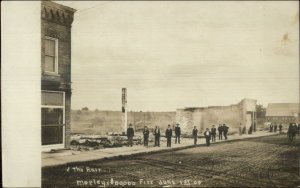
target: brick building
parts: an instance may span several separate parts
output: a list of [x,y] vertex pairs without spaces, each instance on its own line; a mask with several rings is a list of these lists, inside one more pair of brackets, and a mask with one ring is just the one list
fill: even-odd
[[181,126],[184,131],[191,132],[191,131],[195,125],[201,132],[207,128],[211,128],[212,124],[218,127],[219,124],[225,124],[230,127],[229,131],[238,131],[239,125],[246,126],[247,131],[251,127],[249,126],[256,124],[256,100],[252,99],[244,99],[237,104],[226,106],[217,106],[199,107],[179,109],[176,110],[176,120]]
[[42,137],[42,146],[43,150],[57,149],[62,148],[68,148],[70,144],[70,132],[71,92],[71,28],[74,14],[76,10],[50,1],[42,1],[41,6],[41,70],[42,68],[41,83],[42,97],[41,102],[42,104],[41,109],[42,119],[41,123]]

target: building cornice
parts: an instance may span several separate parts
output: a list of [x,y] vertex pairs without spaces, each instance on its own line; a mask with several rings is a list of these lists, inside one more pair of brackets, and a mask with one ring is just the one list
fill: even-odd
[[70,27],[72,27],[71,26],[73,22],[74,14],[76,10],[69,7],[65,6],[49,1],[42,1],[41,14],[42,19],[52,22]]

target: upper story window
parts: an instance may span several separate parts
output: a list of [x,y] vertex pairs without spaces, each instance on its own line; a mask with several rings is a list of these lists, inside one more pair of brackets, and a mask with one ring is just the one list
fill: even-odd
[[58,40],[54,38],[49,37],[45,37],[45,60],[44,71],[47,73],[53,73],[58,74]]

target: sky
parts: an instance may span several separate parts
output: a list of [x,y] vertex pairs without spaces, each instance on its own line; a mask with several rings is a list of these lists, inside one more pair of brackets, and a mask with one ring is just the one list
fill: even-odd
[[72,28],[72,109],[80,109],[86,106],[90,109],[109,110],[121,110],[121,88],[126,86],[127,90],[128,111],[174,111],[179,108],[190,107],[198,107],[235,104],[246,98],[256,99],[257,103],[265,106],[269,103],[284,102],[299,102],[299,7],[297,1],[245,1],[221,1],[217,2],[207,1],[191,1],[187,2],[177,1],[170,2],[166,1],[108,1],[59,1],[58,3],[77,9]]

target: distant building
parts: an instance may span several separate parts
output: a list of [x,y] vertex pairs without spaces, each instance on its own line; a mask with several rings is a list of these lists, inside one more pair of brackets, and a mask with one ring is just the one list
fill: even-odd
[[74,9],[49,1],[42,1],[41,6],[41,64],[42,70],[41,79],[42,99],[41,114],[42,145],[42,149],[46,150],[62,148],[68,148],[70,145],[70,130],[71,92],[71,26],[73,21]]
[[266,121],[269,122],[274,122],[278,123],[287,124],[294,122],[298,122],[299,108],[299,103],[269,103],[267,108],[266,111]]
[[205,128],[209,128],[213,125],[217,126],[225,123],[230,128],[229,131],[237,131],[240,125],[246,126],[247,131],[256,121],[256,100],[252,99],[244,99],[237,104],[228,106],[219,106],[199,107],[179,109],[176,110],[176,120],[181,126],[184,131],[190,132],[194,126],[198,127],[200,130],[204,130]]

